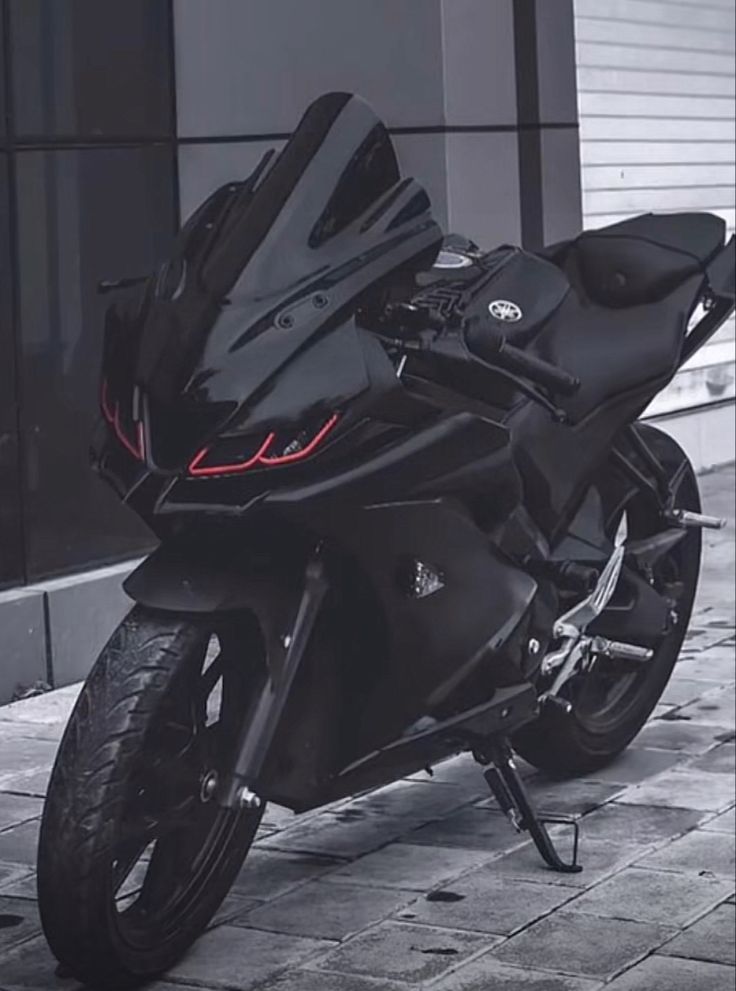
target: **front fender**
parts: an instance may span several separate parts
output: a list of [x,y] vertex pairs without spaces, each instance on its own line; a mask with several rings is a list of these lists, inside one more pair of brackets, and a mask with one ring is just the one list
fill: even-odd
[[306,559],[300,547],[291,554],[273,553],[246,538],[238,540],[230,535],[227,539],[187,537],[167,540],[135,569],[124,583],[125,592],[135,601],[148,607],[168,611],[202,614],[249,609],[265,622],[265,628],[270,627],[275,612],[281,614],[288,605],[297,602],[302,589]]

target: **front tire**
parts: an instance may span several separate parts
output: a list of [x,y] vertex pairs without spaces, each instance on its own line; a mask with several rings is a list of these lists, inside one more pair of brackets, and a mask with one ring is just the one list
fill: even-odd
[[[622,677],[614,688],[618,693],[605,696],[599,687],[597,697],[591,690],[592,674],[583,675],[563,688],[562,694],[574,706],[569,715],[554,707],[545,708],[537,721],[523,728],[515,737],[514,746],[523,758],[541,770],[557,776],[591,773],[607,765],[629,746],[649,718],[666,687],[678,658],[691,616],[698,584],[702,543],[700,530],[691,530],[659,564],[655,583],[677,585],[676,621],[655,650],[654,656],[641,673]],[[697,479],[687,456],[671,437],[648,425],[638,425],[638,429],[672,478],[679,472],[675,507],[700,512],[701,506]],[[627,539],[638,539],[653,535],[663,529],[662,518],[645,493],[636,490],[621,509],[627,520]],[[604,502],[610,487],[610,474],[605,474],[598,487]]]
[[225,772],[237,733],[247,713],[260,643],[256,625],[249,617],[231,617],[217,621],[158,612],[137,606],[116,630],[91,671],[67,726],[52,774],[41,827],[38,857],[38,898],[43,928],[54,955],[78,980],[105,991],[136,986],[168,970],[204,930],[236,878],[254,838],[263,812],[234,812],[217,806],[211,786]]

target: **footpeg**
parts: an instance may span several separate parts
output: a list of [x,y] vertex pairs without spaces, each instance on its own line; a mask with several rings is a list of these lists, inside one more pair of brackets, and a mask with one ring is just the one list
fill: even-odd
[[540,697],[540,705],[544,708],[554,709],[566,716],[571,715],[573,711],[573,704],[567,700],[557,695],[546,693]]
[[616,659],[644,663],[650,661],[654,656],[653,650],[632,644],[614,641],[599,636],[592,639],[590,647],[592,653],[611,659]]
[[[576,820],[565,816],[537,815],[515,764],[510,746],[506,742],[493,744],[486,753],[475,753],[476,760],[483,765],[490,764],[484,776],[500,807],[518,832],[528,832],[541,856],[550,868],[561,873],[580,873],[583,867],[578,863],[579,839],[579,826]],[[571,825],[574,831],[573,860],[568,863],[561,858],[546,828],[546,824]]]
[[679,509],[673,509],[667,516],[667,521],[677,526],[688,528],[700,528],[718,530],[723,529],[727,524],[727,519],[721,518],[713,517],[691,511]]

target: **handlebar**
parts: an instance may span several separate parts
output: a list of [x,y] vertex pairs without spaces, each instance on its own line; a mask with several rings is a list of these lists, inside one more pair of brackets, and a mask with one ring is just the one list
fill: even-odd
[[550,363],[508,343],[504,336],[485,324],[479,322],[468,325],[465,332],[466,343],[471,352],[489,364],[494,365],[525,378],[558,394],[570,396],[578,391],[581,384],[578,378]]

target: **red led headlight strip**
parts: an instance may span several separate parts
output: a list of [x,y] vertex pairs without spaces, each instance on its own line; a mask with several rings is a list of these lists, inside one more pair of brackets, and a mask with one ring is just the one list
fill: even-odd
[[145,454],[145,439],[143,424],[139,422],[136,426],[136,437],[135,441],[130,440],[123,430],[120,421],[120,410],[119,403],[115,403],[114,410],[110,407],[107,382],[103,380],[100,402],[101,408],[105,419],[113,429],[118,439],[130,454],[138,460],[144,460]]
[[303,448],[289,454],[269,457],[267,453],[276,438],[276,433],[270,433],[255,455],[248,460],[240,463],[202,466],[202,462],[206,459],[211,449],[205,447],[197,454],[188,467],[189,474],[196,477],[241,473],[259,465],[266,467],[273,467],[296,463],[310,456],[335,426],[339,419],[339,414],[334,414],[321,428],[308,444]]

